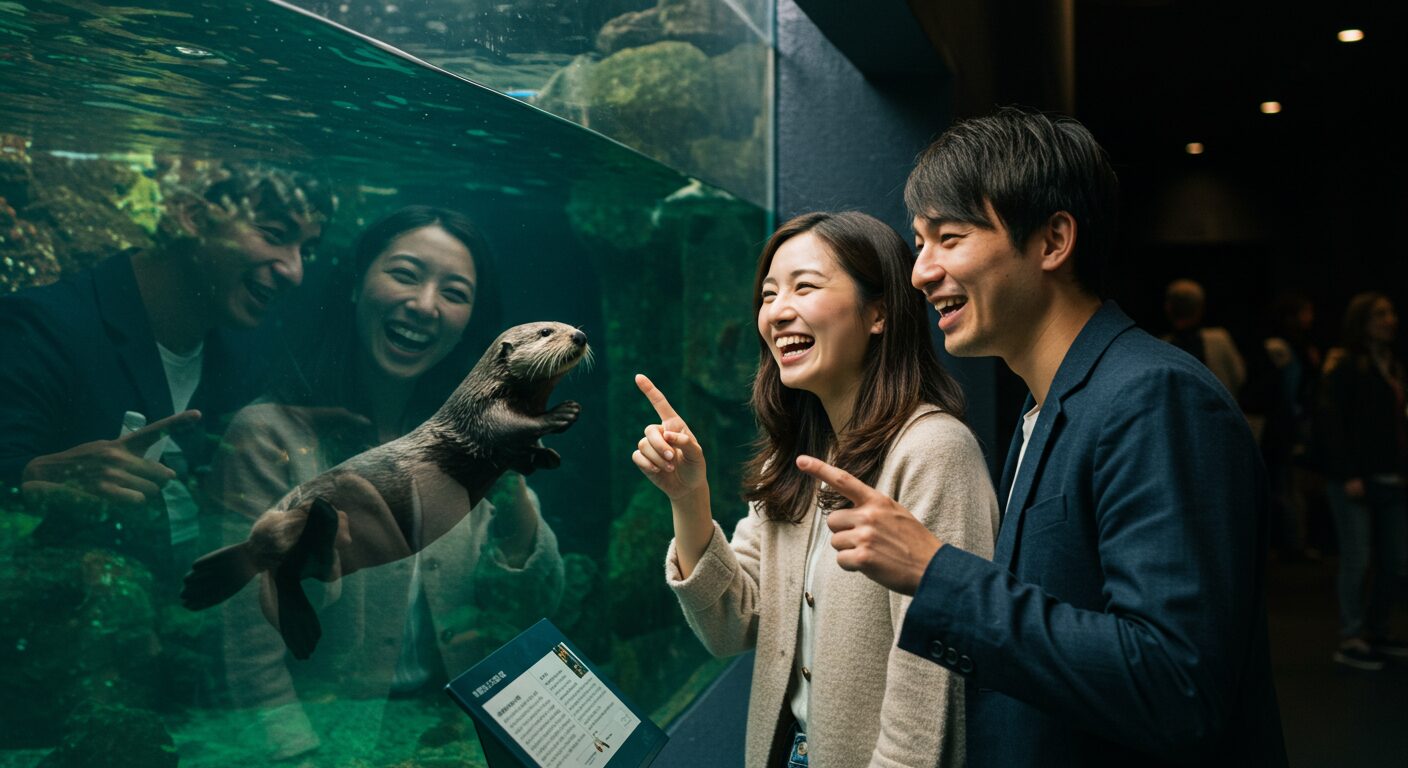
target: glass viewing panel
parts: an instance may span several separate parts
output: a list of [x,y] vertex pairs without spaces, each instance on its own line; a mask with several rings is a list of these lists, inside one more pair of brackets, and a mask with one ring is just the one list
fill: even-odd
[[[231,765],[483,765],[472,726],[438,686],[540,618],[549,617],[661,725],[668,724],[727,663],[710,658],[685,625],[661,571],[671,527],[669,505],[628,459],[653,411],[631,382],[636,371],[652,375],[709,447],[713,488],[737,488],[743,452],[754,431],[745,400],[757,353],[750,298],[752,267],[769,222],[765,209],[505,95],[432,68],[285,4],[220,0],[5,0],[0,9],[0,569],[0,766],[61,765]],[[493,375],[536,381],[573,354],[570,329],[519,357],[490,342],[506,327],[555,320],[585,333],[594,359],[561,378],[547,403],[580,402],[576,423],[542,438],[562,464],[521,444],[511,463],[532,474],[507,473],[472,510],[462,490],[413,462],[381,456],[333,492],[349,512],[351,546],[328,562],[337,520],[293,543],[268,526],[258,552],[295,550],[304,573],[343,578],[303,581],[309,603],[301,607],[282,586],[256,578],[213,607],[192,613],[177,597],[194,558],[250,536],[252,521],[287,493],[340,461],[400,436],[436,410],[486,348],[519,366]],[[307,660],[294,659],[273,622],[306,641],[309,614],[321,629]],[[444,433],[393,456],[460,456]],[[187,407],[201,409],[199,422],[160,421]],[[493,417],[453,432],[472,443]],[[726,530],[745,507],[718,503]],[[456,477],[480,477],[488,463],[469,461]],[[432,205],[458,216],[405,208]]]
[[773,0],[382,0],[294,0],[295,4],[395,46],[426,61],[604,134],[669,166],[705,180],[759,205],[768,206],[772,163],[771,71]]

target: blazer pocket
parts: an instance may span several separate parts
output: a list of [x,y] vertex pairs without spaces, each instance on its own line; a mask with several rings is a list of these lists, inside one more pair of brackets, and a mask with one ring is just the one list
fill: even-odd
[[1030,536],[1062,524],[1066,521],[1067,514],[1064,495],[1058,495],[1041,501],[1026,509],[1023,514],[1022,531],[1023,536]]

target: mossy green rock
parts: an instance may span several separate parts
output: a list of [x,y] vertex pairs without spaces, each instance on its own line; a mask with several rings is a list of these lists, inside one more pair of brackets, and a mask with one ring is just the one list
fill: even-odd
[[618,16],[605,23],[597,35],[596,48],[604,54],[663,41],[687,42],[710,54],[719,53],[732,47],[752,34],[748,27],[728,4],[719,0],[661,0],[655,7]]
[[157,664],[159,649],[150,573],[135,561],[101,550],[88,551],[20,545],[0,553],[0,615],[8,617],[0,626],[0,717],[8,743],[0,744],[4,748],[52,745],[58,741],[60,724],[83,702],[102,701],[137,706],[155,706],[162,673]]
[[174,768],[180,763],[173,739],[156,713],[147,710],[103,703],[88,703],[79,708],[66,720],[61,744],[39,764],[39,768],[90,768],[95,765],[110,768]]

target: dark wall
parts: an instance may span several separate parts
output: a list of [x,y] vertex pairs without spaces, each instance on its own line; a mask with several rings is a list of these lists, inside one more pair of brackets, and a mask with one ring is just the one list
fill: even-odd
[[[952,84],[937,64],[928,71],[888,72],[866,77],[793,0],[777,0],[776,123],[776,205],[778,222],[805,211],[855,209],[874,215],[894,227],[908,241],[912,240],[910,221],[902,200],[903,186],[916,155],[952,122]],[[999,412],[1018,408],[997,396],[996,364],[992,359],[954,359],[945,354],[935,325],[934,339],[946,366],[960,380],[969,403],[969,422],[979,436],[994,474],[999,473],[1007,442],[1006,430],[999,430]],[[880,12],[869,4],[803,3],[826,7],[825,24],[837,26],[873,24]],[[888,40],[902,40],[902,30],[870,29],[868,33],[870,47],[884,46]],[[893,17],[893,24],[910,24],[910,33],[918,30],[904,3],[896,3],[904,13]]]

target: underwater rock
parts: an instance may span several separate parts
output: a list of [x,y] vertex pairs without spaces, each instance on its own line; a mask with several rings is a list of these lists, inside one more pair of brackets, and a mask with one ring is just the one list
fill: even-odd
[[709,77],[718,91],[718,114],[711,116],[712,136],[721,138],[738,139],[752,138],[761,140],[767,127],[764,112],[767,89],[768,48],[762,44],[746,43],[709,59]]
[[43,546],[77,549],[102,549],[139,560],[151,568],[159,567],[169,553],[170,532],[164,508],[158,505],[128,506],[110,503],[79,491],[51,493],[27,499],[27,511],[41,519],[33,533],[34,542]]
[[172,736],[156,714],[148,710],[95,702],[80,706],[65,722],[62,740],[57,748],[40,762],[38,768],[88,768],[101,765],[110,768],[175,768],[180,762]]
[[28,286],[48,284],[57,280],[62,273],[53,252],[52,233],[21,217],[17,210],[26,207],[32,200],[34,183],[28,139],[14,134],[0,133],[0,293],[12,292]]
[[622,50],[592,65],[579,61],[568,67],[583,70],[551,81],[534,103],[551,112],[571,117],[579,123],[633,147],[671,167],[680,168],[687,157],[687,142],[715,133],[714,119],[718,112],[718,87],[708,79],[708,57],[695,46],[681,42],[663,42]]
[[35,199],[21,211],[25,219],[47,227],[53,232],[54,253],[65,275],[89,267],[106,258],[132,248],[149,248],[152,244],[151,234],[132,215],[155,226],[151,204],[137,204],[132,213],[118,206],[137,190],[137,200],[150,195],[155,183],[120,163],[103,160],[69,160],[40,155],[34,158],[33,171],[36,180]]
[[[630,638],[658,631],[663,619],[677,619],[680,607],[665,581],[663,564],[666,547],[673,536],[673,525],[668,498],[646,479],[639,477],[638,469],[631,500],[624,513],[612,521],[607,579],[607,593],[610,597],[610,625],[618,638]],[[613,652],[613,662],[618,661]]]
[[32,161],[29,153],[30,141],[21,135],[0,132],[0,196],[8,200],[10,205],[22,207],[30,203],[30,190],[32,179],[29,167]]
[[716,0],[661,0],[654,8],[623,14],[607,22],[597,34],[596,49],[605,54],[611,54],[629,48],[645,46],[662,41],[686,42],[708,54],[717,54],[729,49],[752,36],[751,30],[727,3]]
[[76,160],[57,158],[47,154],[29,155],[27,142],[11,134],[0,134],[0,291],[11,292],[28,287],[48,284],[127,249],[150,247],[161,209],[161,199],[156,182],[124,163],[102,159]]
[[588,118],[590,104],[586,78],[594,63],[594,57],[585,54],[574,57],[572,61],[551,76],[537,95],[531,99],[531,103],[547,111],[581,125],[589,127]]
[[766,167],[766,143],[760,135],[741,139],[732,139],[716,136],[711,136],[692,142],[688,145],[690,167],[707,168],[712,182],[736,192],[748,200],[765,200],[767,195],[767,175],[759,170]]
[[711,59],[690,43],[671,41],[620,50],[597,63],[582,55],[554,74],[533,103],[541,108],[616,139],[670,167],[694,174],[757,203],[767,199],[766,148],[769,129],[764,107],[768,49],[763,44],[745,43]]
[[681,621],[653,631],[633,637],[616,639],[612,646],[612,677],[623,689],[631,692],[633,702],[649,713],[656,722],[667,722],[712,681],[729,661],[714,659]]
[[553,624],[570,637],[574,635],[573,630],[584,617],[591,617],[596,612],[592,610],[594,602],[605,599],[598,595],[600,583],[597,577],[599,570],[595,561],[584,555],[576,553],[567,553],[562,556],[564,572],[564,586],[559,605],[556,611],[550,615]]
[[8,618],[0,626],[0,722],[6,723],[4,748],[53,745],[58,739],[64,719],[86,700],[148,707],[156,705],[160,677],[157,660],[160,645],[154,630],[153,580],[151,574],[137,562],[102,550],[91,551],[22,545],[0,552],[0,614]]

